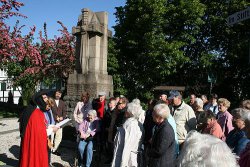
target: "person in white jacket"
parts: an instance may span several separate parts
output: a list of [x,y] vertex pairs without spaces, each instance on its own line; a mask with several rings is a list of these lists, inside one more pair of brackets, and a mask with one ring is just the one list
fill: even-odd
[[139,166],[140,162],[138,162],[139,156],[141,152],[141,148],[143,136],[143,126],[141,122],[139,120],[143,112],[142,108],[140,104],[134,101],[130,103],[129,102],[127,110],[125,113],[126,120],[122,127],[119,128],[115,137],[114,144],[114,155],[112,163],[112,167],[135,167]]

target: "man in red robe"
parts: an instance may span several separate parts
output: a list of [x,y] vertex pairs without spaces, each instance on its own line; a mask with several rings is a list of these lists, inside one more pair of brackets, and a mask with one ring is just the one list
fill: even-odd
[[48,167],[49,165],[48,160],[47,139],[46,126],[47,122],[45,118],[44,113],[42,113],[46,111],[46,102],[45,102],[47,98],[46,93],[45,91],[41,91],[37,93],[32,97],[31,103],[26,109],[23,114],[20,120],[20,126],[21,144],[20,148],[19,167]]

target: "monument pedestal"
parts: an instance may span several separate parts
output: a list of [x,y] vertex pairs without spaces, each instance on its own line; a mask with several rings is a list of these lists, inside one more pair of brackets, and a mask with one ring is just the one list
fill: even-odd
[[98,92],[103,91],[107,93],[105,94],[109,97],[113,95],[113,83],[112,76],[105,74],[101,74],[89,73],[87,74],[70,74],[69,76],[67,88],[67,95],[70,96],[80,96],[83,91],[87,91],[89,92],[91,97],[96,97],[98,96]]

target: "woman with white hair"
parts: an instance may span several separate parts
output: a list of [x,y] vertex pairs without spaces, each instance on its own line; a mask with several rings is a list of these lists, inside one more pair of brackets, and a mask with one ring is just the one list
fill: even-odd
[[114,155],[112,163],[112,167],[136,167],[140,165],[140,161],[137,160],[139,159],[138,155],[141,151],[142,138],[143,134],[143,127],[141,123],[139,120],[142,113],[144,113],[141,106],[138,102],[139,101],[135,100],[127,105],[127,109],[125,112],[125,117],[127,118],[125,122],[122,127],[119,128],[115,137],[114,142]]
[[177,166],[180,167],[238,167],[236,157],[232,152],[225,142],[213,136],[206,134],[200,134],[199,132],[195,131],[190,131],[188,134],[182,150],[180,155],[178,159],[178,163]]
[[197,131],[199,131],[199,132],[203,130],[205,128],[206,124],[205,111],[204,113],[203,106],[203,102],[201,98],[196,98],[194,104],[194,109],[196,117],[197,123]]
[[80,141],[78,146],[79,154],[80,152],[81,162],[80,161],[82,167],[83,163],[83,156],[85,148],[87,149],[87,154],[85,167],[90,167],[92,161],[93,153],[93,138],[98,130],[99,124],[98,126],[99,121],[96,110],[89,110],[87,114],[87,116],[84,120],[79,126],[80,137]]
[[174,131],[167,119],[170,115],[170,111],[168,106],[164,104],[159,104],[154,107],[153,115],[153,119],[156,124],[154,128],[153,136],[152,139],[151,146],[148,151],[149,163],[149,167],[174,167],[174,161],[175,157],[174,156],[175,154],[176,144]]
[[133,99],[135,100],[131,101],[139,106],[141,106],[140,116],[139,114],[138,118],[139,117],[138,121],[143,124],[145,120],[145,112],[146,111],[142,110],[142,106],[140,104],[140,100],[138,99]]
[[[249,167],[250,165],[250,143],[249,141],[246,147],[242,152],[240,155],[240,158],[239,163],[240,167]],[[245,131],[248,138],[249,140],[250,138],[250,110],[246,109],[242,109],[240,112],[240,114],[245,123]]]

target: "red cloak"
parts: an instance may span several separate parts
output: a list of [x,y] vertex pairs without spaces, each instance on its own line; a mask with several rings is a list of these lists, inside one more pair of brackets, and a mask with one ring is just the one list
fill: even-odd
[[20,167],[48,167],[48,158],[47,141],[46,126],[46,122],[44,114],[39,108],[36,108],[32,113],[28,121],[25,132],[24,136],[22,139],[21,144],[21,148],[19,164]]

